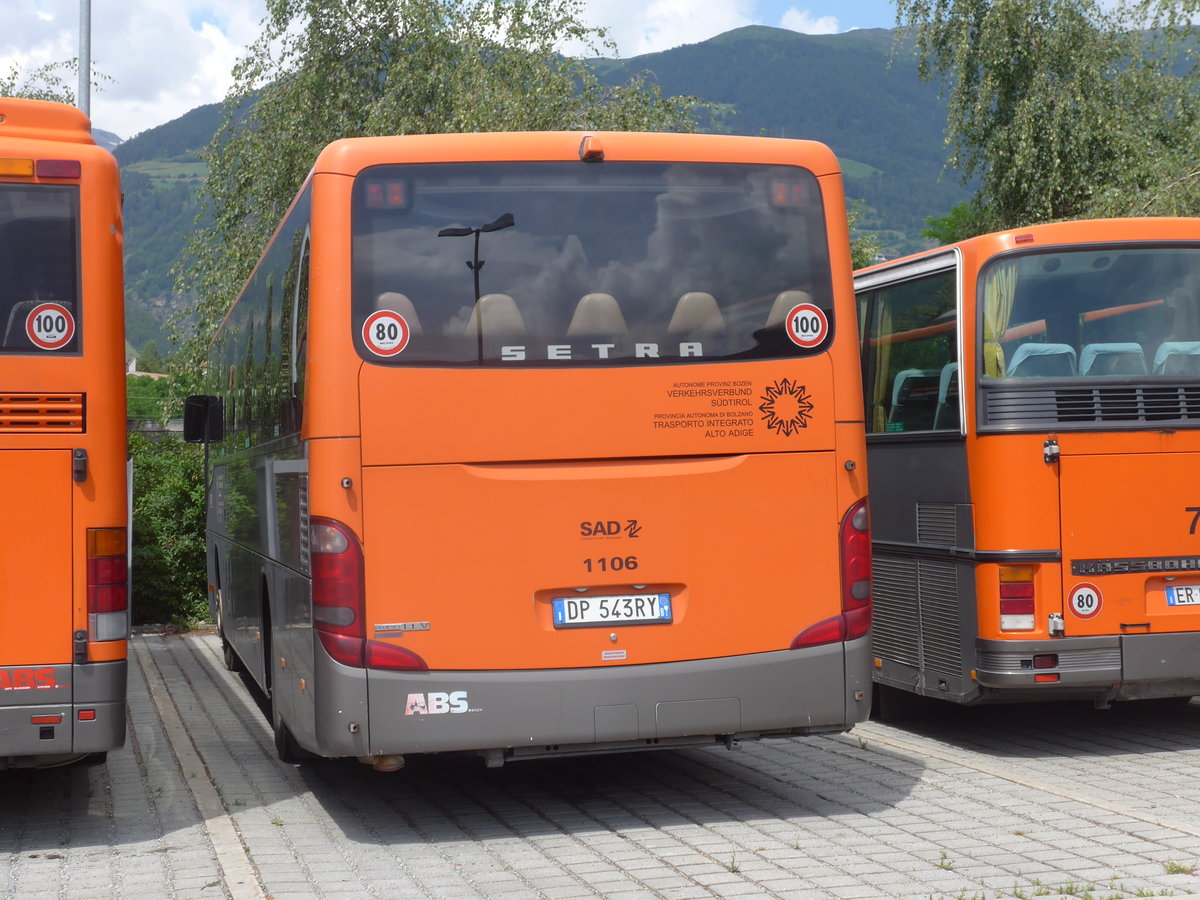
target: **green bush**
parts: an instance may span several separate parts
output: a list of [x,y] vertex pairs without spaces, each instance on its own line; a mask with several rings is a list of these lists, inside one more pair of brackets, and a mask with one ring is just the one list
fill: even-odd
[[185,443],[173,434],[153,440],[133,432],[128,437],[129,452],[133,459],[133,542],[132,609],[134,623],[186,623],[207,618],[203,484],[203,455],[200,448]]

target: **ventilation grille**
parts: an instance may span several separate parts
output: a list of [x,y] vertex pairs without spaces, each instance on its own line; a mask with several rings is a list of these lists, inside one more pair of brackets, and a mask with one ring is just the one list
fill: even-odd
[[931,560],[890,556],[877,552],[873,556],[873,594],[874,598],[873,631],[874,651],[879,657],[926,670],[926,681],[932,681],[930,674],[958,676],[965,670],[963,629],[965,625],[958,594],[956,568],[954,564]]
[[1100,385],[1080,387],[989,389],[984,392],[987,424],[992,426],[1093,424],[1098,423],[1173,423],[1200,424],[1200,384],[1192,382],[1186,384]]
[[917,522],[917,542],[943,545],[955,545],[957,532],[956,507],[952,504],[917,502],[916,506]]
[[78,434],[85,432],[85,394],[0,393],[0,434],[42,433],[57,434]]

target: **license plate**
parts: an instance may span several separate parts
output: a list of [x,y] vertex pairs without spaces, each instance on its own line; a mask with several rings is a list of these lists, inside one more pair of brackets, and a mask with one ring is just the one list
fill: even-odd
[[672,622],[671,595],[663,593],[624,595],[554,598],[552,602],[554,627],[559,628],[613,625],[664,624]]
[[1167,602],[1168,606],[1185,606],[1200,605],[1200,584],[1195,585],[1167,585],[1166,590]]

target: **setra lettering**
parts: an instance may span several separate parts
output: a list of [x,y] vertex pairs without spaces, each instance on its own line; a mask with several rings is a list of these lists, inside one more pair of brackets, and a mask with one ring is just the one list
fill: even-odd
[[[611,343],[594,343],[582,348],[569,344],[552,344],[546,346],[544,358],[550,360],[605,359],[615,358],[610,354],[618,345]],[[525,345],[505,345],[500,348],[500,357],[502,361],[520,362],[529,359],[529,348]],[[659,358],[662,352],[670,352],[655,342],[636,342],[633,347],[635,358]],[[700,341],[679,342],[676,348],[678,357],[703,357],[703,347]]]

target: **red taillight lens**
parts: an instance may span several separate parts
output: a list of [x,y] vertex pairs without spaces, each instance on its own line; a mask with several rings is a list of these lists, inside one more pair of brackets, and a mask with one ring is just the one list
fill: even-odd
[[335,660],[349,666],[363,667],[365,631],[364,624],[363,558],[359,543],[348,527],[336,520],[314,517],[310,521],[310,534],[313,618],[315,628],[323,646]]
[[1033,615],[1035,611],[1035,604],[1032,596],[1027,598],[1022,598],[1006,599],[1002,597],[1000,601],[1000,612],[1002,616],[1013,615]]
[[1034,597],[1034,586],[1032,582],[1026,583],[1000,583],[1000,596],[1002,600],[1007,599],[1022,599],[1026,598],[1031,599]]
[[81,177],[81,164],[80,160],[62,159],[40,159],[35,161],[36,175],[40,178],[58,178],[77,179]]
[[850,508],[842,521],[840,533],[841,581],[841,614],[814,624],[796,636],[789,645],[792,649],[860,638],[869,633],[872,618],[871,545],[868,502],[865,498]]
[[108,528],[87,530],[87,608],[89,619],[89,639],[93,641],[124,640],[128,635],[128,567],[126,551],[126,528]]
[[366,664],[368,668],[378,669],[426,671],[429,667],[421,657],[409,650],[379,641],[366,641]]
[[852,640],[866,635],[870,630],[872,599],[871,566],[871,543],[868,502],[865,498],[850,509],[842,521],[840,538],[842,574],[842,607],[846,620],[846,640]]

